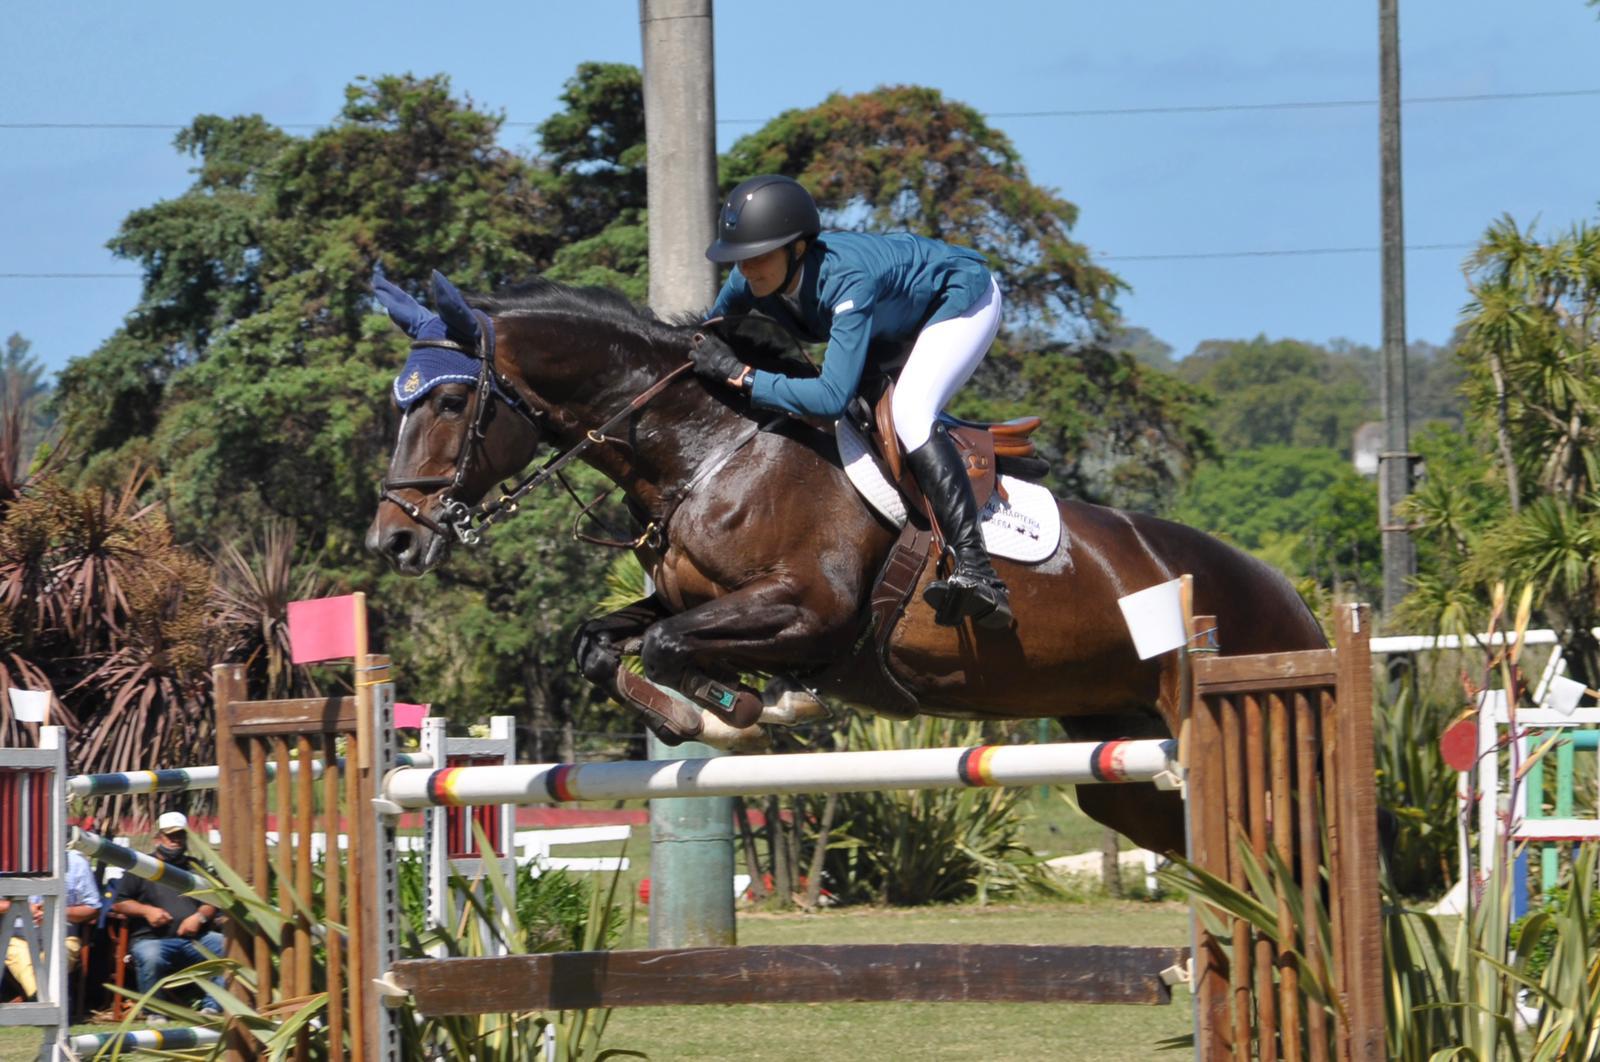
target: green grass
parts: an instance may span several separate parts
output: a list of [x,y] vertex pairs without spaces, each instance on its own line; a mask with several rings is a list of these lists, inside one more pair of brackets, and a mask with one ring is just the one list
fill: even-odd
[[[1189,994],[1179,989],[1171,1006],[1149,1007],[1048,1004],[872,1004],[772,1005],[620,1009],[613,1012],[604,1046],[645,1050],[657,1062],[680,1059],[708,1062],[795,1062],[866,1057],[892,1062],[902,1059],[1006,1059],[1145,1060],[1157,1055],[1158,1041],[1190,1032]],[[859,943],[992,943],[1188,945],[1187,909],[1183,905],[1090,901],[979,907],[969,905],[913,909],[851,908],[808,914],[740,913],[737,930],[742,944]],[[37,1033],[0,1029],[0,1062],[23,1062],[34,1057]]]
[[[1146,1060],[1158,1055],[1158,1042],[1190,1032],[1192,1020],[1189,995],[1179,989],[1170,1006],[1150,1007],[1049,1004],[813,1004],[619,1009],[613,1012],[604,1045],[646,1050],[654,1061],[693,1059],[702,1062],[809,1062],[820,1059],[1005,1059]],[[903,910],[847,909],[812,914],[741,914],[738,929],[741,944],[872,943],[1188,944],[1187,908],[1177,904],[1127,904],[1101,901],[1077,904],[1047,903],[982,908],[970,906]]]

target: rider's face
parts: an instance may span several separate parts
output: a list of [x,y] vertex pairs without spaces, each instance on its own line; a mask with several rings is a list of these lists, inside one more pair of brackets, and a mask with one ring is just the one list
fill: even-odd
[[775,293],[783,282],[792,254],[797,256],[804,253],[804,241],[787,247],[781,247],[738,263],[739,270],[757,297],[766,297]]

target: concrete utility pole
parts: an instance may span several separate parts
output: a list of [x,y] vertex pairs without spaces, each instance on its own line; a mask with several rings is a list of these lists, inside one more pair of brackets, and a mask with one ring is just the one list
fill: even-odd
[[[639,0],[648,162],[649,301],[659,315],[705,310],[716,297],[717,267],[703,255],[713,237],[717,194],[714,109],[712,0]],[[729,945],[735,942],[733,878],[733,806],[731,797],[651,800],[651,886],[649,904],[649,944],[657,948]],[[704,744],[687,743],[672,749],[650,737],[651,758],[701,758],[720,754]]]
[[1406,582],[1415,572],[1415,551],[1408,529],[1394,518],[1393,507],[1410,493],[1413,456],[1410,452],[1407,411],[1406,342],[1400,112],[1400,67],[1398,29],[1398,0],[1379,0],[1380,46],[1380,180],[1382,220],[1382,281],[1383,375],[1382,402],[1385,427],[1385,443],[1379,459],[1379,509],[1383,554],[1383,611],[1386,620],[1391,617],[1407,590]]

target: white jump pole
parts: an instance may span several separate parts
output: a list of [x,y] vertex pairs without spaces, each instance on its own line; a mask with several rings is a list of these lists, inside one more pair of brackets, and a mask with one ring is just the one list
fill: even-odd
[[383,811],[391,814],[441,805],[546,804],[572,801],[837,792],[1153,781],[1169,789],[1178,786],[1175,741],[1145,739],[1107,742],[752,756],[694,760],[464,767],[440,770],[398,768],[385,779]]

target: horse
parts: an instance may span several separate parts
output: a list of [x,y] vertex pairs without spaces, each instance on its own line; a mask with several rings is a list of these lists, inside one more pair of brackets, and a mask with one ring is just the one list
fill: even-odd
[[[459,345],[480,353],[479,384],[441,383],[409,408],[400,425],[381,500],[365,542],[403,574],[420,575],[446,560],[455,539],[474,540],[469,509],[548,446],[588,464],[617,486],[646,531],[629,543],[656,588],[649,597],[581,625],[573,642],[582,674],[618,701],[647,710],[647,720],[665,740],[678,738],[634,691],[618,685],[623,654],[640,656],[649,683],[686,694],[731,724],[717,733],[760,733],[748,714],[729,719],[741,675],[780,676],[779,688],[840,701],[904,718],[912,712],[979,720],[1057,719],[1072,741],[1175,736],[1180,712],[1177,653],[1141,661],[1119,614],[1118,598],[1189,572],[1195,613],[1216,616],[1223,654],[1248,654],[1324,647],[1324,633],[1296,591],[1276,569],[1203,532],[1156,517],[1073,500],[1056,501],[1065,528],[1054,555],[1028,566],[996,557],[997,570],[1010,588],[1015,624],[1004,630],[940,626],[919,593],[938,565],[929,563],[880,650],[885,677],[862,663],[868,601],[899,534],[848,482],[833,436],[799,420],[752,408],[745,397],[686,372],[686,354],[705,326],[661,319],[608,289],[571,287],[540,277],[450,306],[454,289],[435,275],[435,303]],[[1181,795],[1138,783],[1079,788],[1079,806],[1091,817],[1157,853],[1185,851]],[[772,343],[732,327],[722,337],[752,364],[773,366]],[[503,499],[478,510],[493,520],[515,507]],[[767,704],[766,722],[795,721]]]

